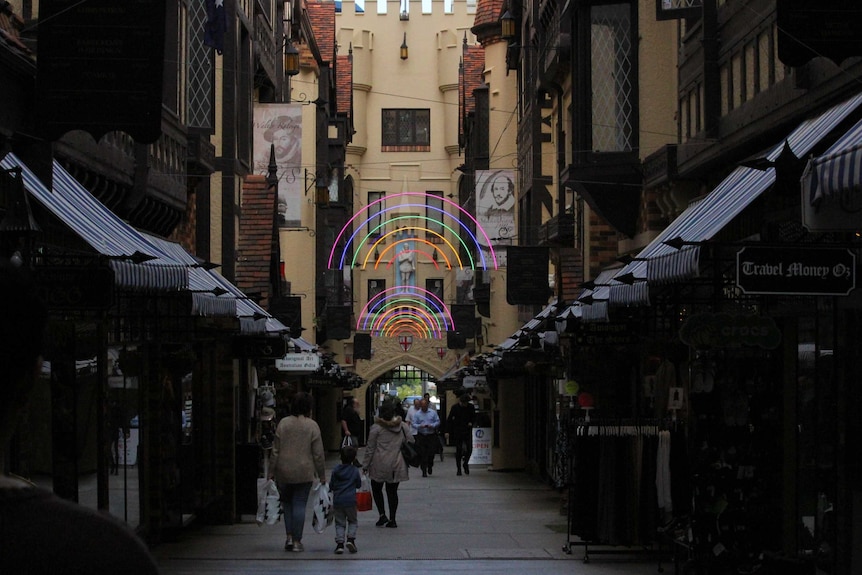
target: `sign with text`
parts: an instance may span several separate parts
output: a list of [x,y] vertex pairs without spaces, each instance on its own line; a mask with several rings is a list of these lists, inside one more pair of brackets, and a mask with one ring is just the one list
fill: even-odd
[[153,143],[161,136],[162,92],[165,60],[166,0],[128,0],[121,2],[113,0],[42,0],[39,8],[37,76],[36,81],[37,119],[43,138],[54,141],[70,130],[80,129],[88,132],[97,140],[106,133],[119,130],[128,133],[139,143]]
[[492,465],[492,448],[491,443],[492,435],[492,428],[473,428],[472,452],[468,464],[475,464]]
[[745,294],[820,295],[846,295],[855,288],[855,256],[850,250],[839,248],[787,247],[749,247],[738,250],[736,267],[737,285]]
[[275,368],[280,371],[297,372],[312,372],[317,370],[321,365],[320,356],[313,353],[289,353],[280,358],[275,361]]
[[64,266],[39,266],[34,272],[37,288],[40,292],[40,296],[48,308],[54,310],[83,309],[106,309],[111,306],[114,283],[114,272],[108,268]]
[[577,325],[576,340],[577,344],[581,346],[629,345],[637,342],[637,335],[627,323],[617,322],[579,322]]

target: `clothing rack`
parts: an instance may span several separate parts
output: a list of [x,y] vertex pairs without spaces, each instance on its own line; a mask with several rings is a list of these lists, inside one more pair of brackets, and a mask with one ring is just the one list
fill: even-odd
[[663,572],[662,555],[661,540],[657,533],[660,522],[657,503],[660,497],[656,487],[657,457],[660,440],[669,442],[670,430],[677,431],[679,423],[673,418],[656,418],[630,419],[622,418],[600,419],[573,418],[568,429],[570,434],[568,518],[567,541],[562,550],[570,555],[573,547],[584,547],[583,563],[589,563],[591,554],[638,555],[656,555],[658,559],[658,571]]

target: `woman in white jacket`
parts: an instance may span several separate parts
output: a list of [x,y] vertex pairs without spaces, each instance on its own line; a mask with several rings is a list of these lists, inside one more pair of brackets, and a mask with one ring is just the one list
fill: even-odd
[[[399,501],[398,494],[399,483],[409,479],[408,467],[401,453],[402,442],[413,442],[413,437],[409,426],[403,422],[401,417],[396,415],[395,406],[390,399],[380,406],[378,415],[370,431],[363,459],[363,469],[370,479],[374,502],[380,516],[375,525],[391,528],[397,528],[396,515]],[[385,510],[383,492],[384,484],[386,491],[386,499],[389,509],[388,517]]]
[[306,508],[309,495],[315,476],[322,483],[326,483],[325,468],[325,458],[320,429],[317,423],[311,419],[312,407],[312,397],[306,393],[296,393],[291,406],[291,415],[282,419],[277,427],[273,444],[272,456],[274,461],[274,478],[278,487],[283,511],[283,517],[286,533],[285,550],[297,552],[303,551],[302,538],[306,515]]

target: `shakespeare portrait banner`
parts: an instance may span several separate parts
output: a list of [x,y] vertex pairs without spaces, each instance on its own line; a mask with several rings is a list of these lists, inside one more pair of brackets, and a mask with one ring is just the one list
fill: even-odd
[[[476,219],[484,229],[491,241],[497,256],[498,265],[503,266],[506,262],[506,249],[497,247],[511,245],[515,234],[515,195],[514,172],[510,170],[477,170],[476,175]],[[486,242],[483,236],[478,236],[484,251]]]

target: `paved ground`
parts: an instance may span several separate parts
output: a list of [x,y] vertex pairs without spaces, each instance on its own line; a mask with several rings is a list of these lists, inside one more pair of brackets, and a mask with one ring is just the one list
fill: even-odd
[[[471,573],[475,575],[541,573],[545,575],[567,574],[618,575],[650,574],[657,572],[657,557],[591,554],[589,565],[584,563],[584,546],[569,545],[566,516],[562,511],[561,493],[519,472],[497,472],[473,465],[470,476],[456,477],[453,457],[447,453],[445,461],[436,463],[432,477],[422,478],[420,472],[411,472],[411,480],[401,484],[397,529],[376,528],[377,511],[359,513],[358,554],[334,555],[334,525],[319,535],[311,529],[309,516],[303,540],[306,549],[302,554],[283,551],[284,531],[282,524],[258,526],[250,516],[246,522],[229,526],[203,527],[186,531],[179,541],[160,545],[153,550],[165,575],[190,575],[239,573],[262,574],[312,572],[318,575],[339,573],[385,575],[412,572],[426,574]],[[672,567],[665,557],[665,568],[670,572]]]

